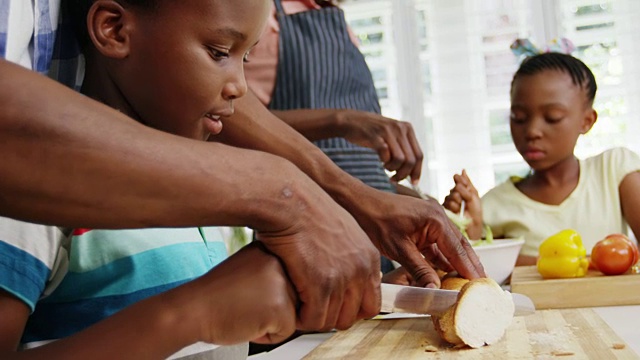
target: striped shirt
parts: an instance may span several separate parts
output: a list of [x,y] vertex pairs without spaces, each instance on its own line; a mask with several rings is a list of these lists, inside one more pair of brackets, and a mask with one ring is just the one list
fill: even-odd
[[84,73],[84,61],[70,24],[65,21],[66,15],[61,13],[61,0],[1,0],[0,5],[0,57],[42,74],[47,75],[72,88],[79,89]]
[[[21,300],[32,310],[21,341],[22,348],[29,348],[75,333],[135,302],[178,286],[203,274],[227,257],[226,248],[217,228],[203,228],[75,231],[72,235],[68,230],[0,217],[0,288]],[[59,0],[1,0],[0,5],[0,57],[57,80],[78,91],[84,74],[84,63],[71,27],[64,19]],[[220,347],[210,344],[198,343],[187,347],[176,353],[170,358],[217,359],[231,359],[246,358],[247,343]]]
[[36,225],[32,227],[16,226],[17,222],[9,223],[5,221],[2,225],[3,232],[12,229],[16,230],[13,237],[0,240],[0,286],[24,301],[34,310],[28,321],[22,340],[23,344],[64,337],[77,332],[107,317],[133,303],[173,288],[202,275],[226,258],[227,252],[221,235],[217,228],[146,229],[122,230],[75,230],[71,236],[65,236],[61,229]]

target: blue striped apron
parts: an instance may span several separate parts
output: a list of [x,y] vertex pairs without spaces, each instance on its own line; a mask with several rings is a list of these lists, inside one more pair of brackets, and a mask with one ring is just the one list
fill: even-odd
[[[280,0],[275,0],[278,21],[280,26],[279,43],[279,57],[275,89],[269,107],[274,110],[309,109],[352,109],[380,113],[380,107],[371,74],[361,53],[350,39],[343,11],[335,6],[288,15],[284,13]],[[371,149],[356,145],[342,138],[331,138],[313,142],[341,168],[370,186],[385,191],[394,191],[376,152]]]
[[[353,109],[380,114],[380,107],[372,76],[363,56],[351,40],[343,11],[337,7],[327,7],[289,15],[285,14],[280,0],[274,0],[280,29],[279,38],[279,55],[276,82],[269,108],[273,110],[314,109]],[[394,191],[377,153],[371,149],[356,145],[343,138],[330,138],[313,142],[342,169],[370,186],[383,191]],[[383,272],[390,270],[391,264],[388,260],[383,258],[382,267]]]

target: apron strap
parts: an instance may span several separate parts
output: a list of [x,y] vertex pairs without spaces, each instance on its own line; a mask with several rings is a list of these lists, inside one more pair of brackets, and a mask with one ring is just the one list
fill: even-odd
[[274,2],[276,9],[277,14],[283,16],[285,15],[285,13],[282,6],[281,1],[282,0],[274,0]]

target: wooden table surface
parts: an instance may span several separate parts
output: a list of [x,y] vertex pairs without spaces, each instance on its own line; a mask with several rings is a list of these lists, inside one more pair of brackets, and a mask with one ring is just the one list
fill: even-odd
[[538,310],[535,314],[523,317],[516,317],[501,341],[493,345],[477,349],[463,348],[453,348],[441,340],[433,328],[431,320],[426,317],[392,320],[363,320],[347,331],[340,331],[311,351],[304,359],[490,359],[569,359],[640,359],[638,355],[591,309]]

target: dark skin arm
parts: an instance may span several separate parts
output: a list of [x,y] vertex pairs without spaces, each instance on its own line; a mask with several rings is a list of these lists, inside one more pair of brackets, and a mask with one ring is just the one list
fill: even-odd
[[391,180],[399,181],[409,176],[415,183],[420,179],[423,155],[411,124],[407,122],[391,119],[374,113],[354,110],[312,109],[299,109],[286,111],[271,111],[279,118],[299,132],[310,141],[335,137],[341,137],[355,144],[372,149],[377,152],[386,169],[395,173]]
[[391,119],[375,113],[345,109],[297,109],[288,111],[271,110],[271,112],[301,134],[310,141],[337,137],[341,137],[355,144],[372,149],[377,152],[386,169],[395,173],[392,177],[392,185],[396,188],[396,193],[419,198],[422,196],[414,190],[396,182],[409,176],[414,183],[420,179],[423,155],[411,124],[407,122]]
[[[7,84],[0,91],[0,150],[4,155],[0,163],[1,177],[0,214],[36,222],[72,227],[123,228],[162,226],[190,226],[224,224],[248,225],[254,227],[276,230],[279,214],[266,215],[224,194],[237,186],[245,189],[241,195],[245,198],[285,199],[279,195],[287,188],[281,174],[270,176],[272,165],[295,183],[302,174],[287,162],[267,154],[234,149],[223,145],[195,141],[160,132],[141,125],[118,112],[41,76],[0,59],[0,75]],[[253,171],[265,172],[260,180],[252,176]],[[236,173],[231,180],[215,174]],[[292,217],[295,212],[282,205],[282,210]],[[298,196],[296,190],[290,198],[292,206]],[[305,187],[313,183],[307,180]]]
[[[36,222],[72,227],[113,228],[204,226],[246,226],[256,230],[261,240],[285,263],[302,301],[300,328],[313,330],[349,327],[356,320],[375,315],[379,310],[379,254],[355,220],[306,175],[287,160],[270,154],[182,138],[148,128],[112,109],[76,93],[45,77],[0,59],[0,74],[5,86],[0,88],[0,151],[3,155],[0,167],[0,214]],[[337,243],[343,251],[336,253]],[[259,132],[251,136],[260,139]]]
[[0,289],[0,316],[3,320],[0,324],[0,359],[141,359],[166,358],[184,347],[199,341],[222,345],[250,341],[265,343],[277,343],[287,338],[295,330],[296,306],[295,292],[277,259],[261,250],[257,243],[246,247],[203,276],[182,286],[139,302],[84,330],[66,338],[32,349],[16,352],[29,312],[26,304]]
[[444,269],[453,267],[463,276],[470,278],[484,276],[484,271],[477,257],[466,240],[444,214],[442,207],[436,202],[387,193],[373,189],[340,169],[315,146],[293,129],[269,112],[251,93],[236,102],[236,114],[224,124],[224,131],[215,138],[219,141],[241,147],[264,151],[281,156],[291,161],[312,178],[355,218],[382,254],[398,261],[405,266],[421,286],[434,285],[439,287],[440,279],[422,255]]

